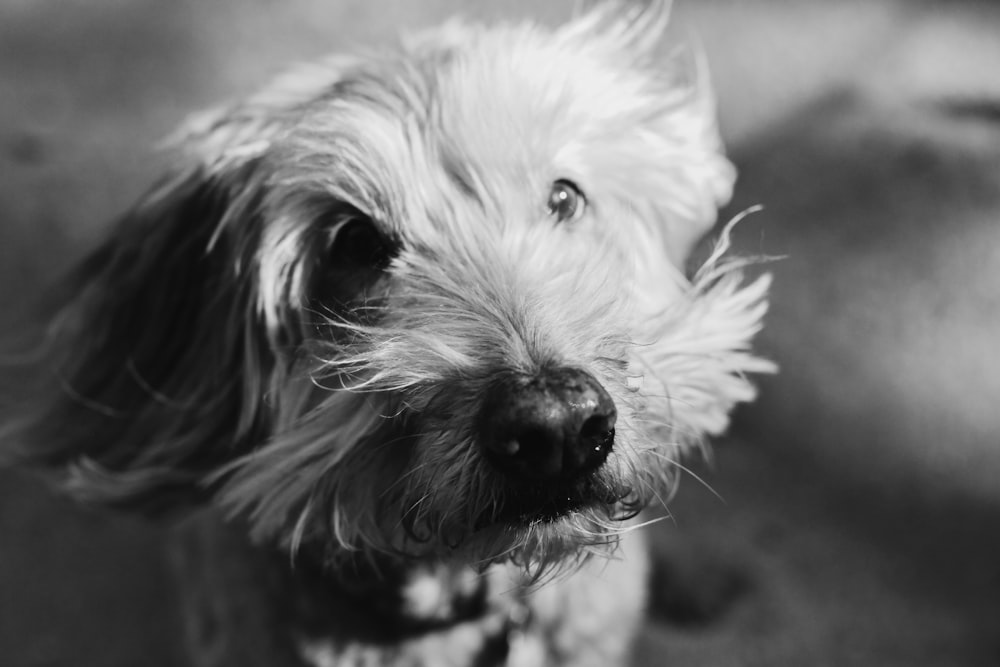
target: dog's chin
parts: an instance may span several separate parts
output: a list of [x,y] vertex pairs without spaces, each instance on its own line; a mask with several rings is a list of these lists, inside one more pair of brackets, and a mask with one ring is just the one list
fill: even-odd
[[581,559],[601,550],[614,548],[618,538],[638,511],[628,500],[629,492],[609,485],[596,476],[570,482],[532,486],[521,486],[506,493],[491,507],[479,513],[474,526],[450,552],[449,557],[474,565],[484,566],[497,563],[513,562],[536,574],[571,563],[578,563]]
[[[511,561],[534,573],[550,570],[564,562],[579,562],[580,558],[613,547],[646,502],[629,488],[596,471],[584,477],[556,482],[518,483],[509,482],[491,488],[492,493],[476,494],[477,506],[467,504],[472,494],[463,496],[464,502],[453,501],[439,509],[428,507],[423,515],[406,514],[401,508],[415,506],[411,500],[398,497],[392,505],[380,507],[379,530],[368,534],[366,540],[347,544],[334,530],[315,531],[310,535],[324,546],[317,545],[335,568],[342,560],[351,561],[360,556],[395,559],[410,563],[449,562],[477,568]],[[287,545],[295,542],[286,536]]]
[[476,532],[493,525],[505,526],[511,529],[526,528],[542,523],[553,523],[575,514],[592,513],[612,515],[617,504],[628,496],[628,490],[614,488],[604,482],[595,474],[581,479],[551,483],[525,484],[509,489],[494,506],[480,514],[475,527]]

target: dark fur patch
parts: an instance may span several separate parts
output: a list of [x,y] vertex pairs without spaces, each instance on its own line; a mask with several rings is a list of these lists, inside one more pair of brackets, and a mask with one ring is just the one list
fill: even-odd
[[[99,487],[89,488],[85,480],[65,481],[76,496],[119,504],[139,504],[151,511],[175,502],[179,491],[189,495],[203,473],[240,452],[263,428],[260,406],[267,354],[258,342],[251,281],[235,279],[233,258],[240,252],[219,225],[228,208],[231,196],[224,185],[195,173],[155,192],[125,217],[110,240],[91,254],[71,277],[45,342],[48,371],[63,391],[52,392],[50,383],[35,413],[26,417],[21,453],[27,462],[62,471],[86,460],[83,467],[108,473]],[[260,371],[255,376],[248,372],[247,357],[255,358]]]

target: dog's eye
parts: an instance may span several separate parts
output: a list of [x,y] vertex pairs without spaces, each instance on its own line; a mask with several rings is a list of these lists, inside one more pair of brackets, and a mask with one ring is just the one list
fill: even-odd
[[320,309],[333,309],[344,315],[358,303],[364,302],[375,295],[376,287],[400,248],[383,234],[373,220],[357,209],[342,207],[330,213],[319,225],[327,239],[325,254],[318,258],[317,269],[312,277],[311,294],[315,305]]
[[557,222],[568,222],[576,220],[582,216],[586,208],[587,202],[586,198],[577,186],[571,181],[561,179],[554,182],[550,190],[547,203],[547,213],[555,218]]
[[371,219],[358,214],[345,220],[336,228],[329,250],[329,258],[337,267],[363,267],[381,270],[387,267],[392,258],[392,252],[389,244]]

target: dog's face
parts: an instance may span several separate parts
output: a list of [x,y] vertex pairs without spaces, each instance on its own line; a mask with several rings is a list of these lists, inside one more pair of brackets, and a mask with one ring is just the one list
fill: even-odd
[[710,91],[681,62],[655,55],[667,11],[658,1],[639,11],[608,5],[554,31],[528,26],[479,29],[454,24],[415,39],[394,53],[368,58],[339,58],[294,73],[246,103],[193,121],[182,138],[183,164],[144,200],[82,273],[77,294],[54,322],[52,341],[64,390],[33,428],[41,444],[33,456],[66,472],[62,483],[83,498],[168,505],[193,497],[212,500],[247,520],[258,539],[318,546],[329,559],[355,550],[482,562],[512,558],[538,568],[613,542],[628,515],[670,492],[673,466],[682,448],[724,428],[733,403],[753,398],[744,373],[768,368],[747,350],[764,310],[765,280],[741,288],[738,267],[713,258],[690,283],[679,268],[730,192],[733,170],[720,152]]

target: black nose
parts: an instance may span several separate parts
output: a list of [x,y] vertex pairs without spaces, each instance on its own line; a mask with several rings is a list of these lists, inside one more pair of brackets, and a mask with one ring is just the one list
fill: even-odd
[[535,482],[572,479],[596,469],[604,463],[613,445],[617,412],[613,401],[601,384],[590,374],[574,368],[553,368],[536,375],[515,375],[504,376],[495,381],[486,394],[479,421],[480,437],[485,457],[499,470],[518,481]]

